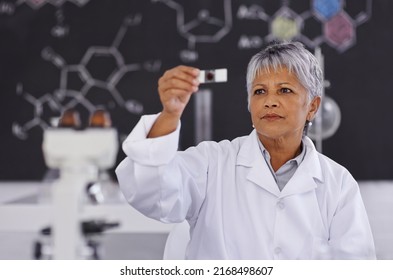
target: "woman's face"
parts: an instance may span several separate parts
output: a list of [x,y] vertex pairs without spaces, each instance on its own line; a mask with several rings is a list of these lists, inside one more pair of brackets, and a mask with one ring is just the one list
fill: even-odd
[[254,80],[252,85],[250,101],[250,111],[253,124],[258,133],[260,138],[264,138],[275,139],[296,137],[295,139],[301,138],[306,120],[312,120],[320,104],[320,98],[316,97],[310,102],[308,99],[308,95],[307,91],[299,81],[294,73],[289,73],[286,67],[282,67],[275,71],[271,68],[270,71],[261,71]]

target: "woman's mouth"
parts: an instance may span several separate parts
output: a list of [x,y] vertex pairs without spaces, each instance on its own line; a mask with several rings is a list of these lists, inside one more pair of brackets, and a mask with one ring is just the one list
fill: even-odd
[[270,114],[265,114],[262,118],[262,119],[270,121],[274,121],[283,118],[279,115],[274,113],[268,113]]

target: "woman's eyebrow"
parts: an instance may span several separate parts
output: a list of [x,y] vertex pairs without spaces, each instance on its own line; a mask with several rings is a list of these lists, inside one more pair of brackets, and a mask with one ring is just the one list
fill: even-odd
[[[276,85],[280,86],[285,85],[289,85],[293,86],[293,84],[289,82],[285,82],[287,81],[283,82],[276,83]],[[252,85],[253,87],[258,86],[267,86],[263,83],[257,83]]]
[[278,83],[276,84],[281,86],[282,85],[294,85],[292,83],[288,82],[279,82],[281,83]]

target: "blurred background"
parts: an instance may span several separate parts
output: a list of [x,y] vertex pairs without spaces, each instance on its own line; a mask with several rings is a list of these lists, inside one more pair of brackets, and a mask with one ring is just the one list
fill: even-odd
[[[181,150],[196,144],[202,140],[215,140],[230,139],[250,133],[252,129],[248,111],[245,78],[247,64],[252,55],[274,40],[298,40],[323,60],[326,84],[325,101],[319,120],[320,130],[311,131],[321,152],[347,168],[359,183],[372,225],[379,259],[393,259],[393,220],[389,215],[393,209],[393,133],[391,128],[393,96],[391,90],[393,55],[391,50],[393,21],[393,2],[388,0],[308,0],[286,1],[212,0],[196,1],[174,0],[0,0],[0,120],[1,125],[0,156],[0,201],[4,206],[19,205],[17,209],[3,208],[0,231],[0,259],[22,259],[33,258],[36,244],[46,244],[40,232],[49,221],[34,214],[30,221],[25,223],[16,215],[47,202],[52,183],[58,178],[58,172],[48,167],[45,162],[42,148],[44,131],[51,127],[65,110],[73,109],[79,112],[84,127],[89,115],[97,109],[104,109],[109,112],[120,144],[138,121],[141,115],[160,112],[161,107],[157,93],[157,80],[165,70],[180,64],[190,65],[203,69],[228,68],[228,79],[227,83],[207,84],[200,87],[201,94],[208,97],[200,100],[193,98],[182,119]],[[127,206],[117,188],[113,169],[125,155],[119,148],[114,166],[101,173],[97,181],[104,196],[101,204],[112,205],[110,219],[121,221],[117,227],[100,236],[99,247],[106,248],[103,258],[161,259],[170,227],[147,220]],[[15,220],[20,220],[18,225],[9,225]],[[100,204],[87,199],[87,203]]]

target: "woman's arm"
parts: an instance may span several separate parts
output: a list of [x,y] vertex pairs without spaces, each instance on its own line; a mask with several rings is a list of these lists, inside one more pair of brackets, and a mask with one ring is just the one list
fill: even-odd
[[332,259],[376,259],[373,237],[367,215],[360,192],[358,184],[349,173],[344,175],[341,190],[341,192],[337,207],[330,226],[330,238],[329,243],[332,250]]
[[186,66],[178,66],[165,72],[163,76],[159,79],[158,86],[158,90],[163,109],[150,131],[147,138],[153,138],[165,135],[175,131],[181,116],[190,99],[191,95],[198,90],[199,83],[197,78],[199,73],[199,69]]
[[147,116],[143,116],[123,144],[123,149],[127,157],[117,167],[116,172],[120,186],[128,202],[145,215],[166,222],[179,222],[187,218],[191,219],[196,217],[200,206],[204,198],[207,178],[208,155],[204,145],[181,153],[177,153],[180,125],[180,118],[193,92],[198,90],[197,76],[200,70],[185,66],[179,66],[167,71],[160,79],[158,89],[163,109],[160,114]]

